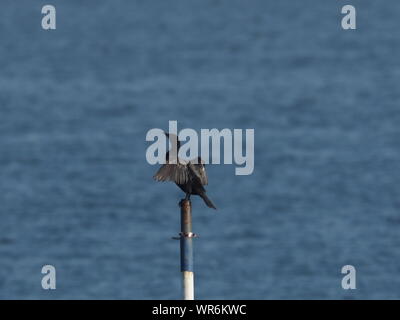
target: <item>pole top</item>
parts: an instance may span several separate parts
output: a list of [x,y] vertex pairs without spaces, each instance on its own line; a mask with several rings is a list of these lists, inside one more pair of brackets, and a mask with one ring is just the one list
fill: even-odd
[[179,206],[184,210],[190,210],[191,206],[191,201],[186,199],[182,199],[179,203]]

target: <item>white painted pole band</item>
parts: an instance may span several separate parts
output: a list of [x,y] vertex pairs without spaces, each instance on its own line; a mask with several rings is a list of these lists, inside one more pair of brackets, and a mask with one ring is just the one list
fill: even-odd
[[183,299],[186,300],[194,300],[194,273],[189,271],[184,271],[182,272],[183,294]]

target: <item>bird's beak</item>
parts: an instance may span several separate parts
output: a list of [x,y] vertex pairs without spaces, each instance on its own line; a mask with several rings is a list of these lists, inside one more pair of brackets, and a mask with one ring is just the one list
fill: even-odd
[[168,133],[164,131],[164,133],[167,137],[168,138],[169,137],[169,133]]

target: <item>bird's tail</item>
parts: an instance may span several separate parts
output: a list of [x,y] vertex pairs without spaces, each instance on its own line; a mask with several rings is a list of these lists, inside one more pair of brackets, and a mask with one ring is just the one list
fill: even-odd
[[209,199],[205,193],[202,193],[200,196],[204,201],[208,207],[215,209],[217,209],[210,199]]

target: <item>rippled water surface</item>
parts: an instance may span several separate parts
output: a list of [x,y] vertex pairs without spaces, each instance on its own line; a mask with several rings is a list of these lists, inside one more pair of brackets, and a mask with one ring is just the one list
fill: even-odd
[[[249,176],[235,176],[233,166],[209,165],[209,195],[219,208],[216,212],[209,209],[196,197],[193,202],[194,230],[201,237],[195,241],[196,296],[201,299],[285,299],[400,298],[399,177],[400,172],[399,127],[400,122],[399,1],[352,1],[358,10],[358,30],[344,32],[340,27],[342,1],[211,1],[69,1],[51,0],[57,9],[57,31],[45,31],[40,28],[41,4],[25,0],[1,0],[0,16],[0,298],[151,299],[180,299],[179,244],[169,239],[179,231],[179,210],[177,203],[182,195],[176,185],[155,183],[151,178],[157,168],[146,163],[146,131],[156,127],[167,129],[168,120],[178,120],[178,128],[255,128],[255,172]],[[41,289],[41,266],[51,264],[57,268],[57,290],[49,292]],[[357,290],[349,292],[341,288],[341,266],[353,264],[357,270]]]

